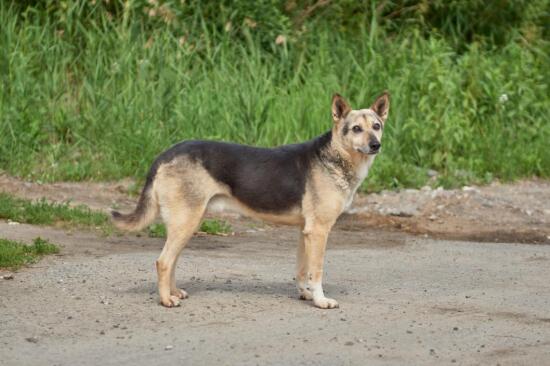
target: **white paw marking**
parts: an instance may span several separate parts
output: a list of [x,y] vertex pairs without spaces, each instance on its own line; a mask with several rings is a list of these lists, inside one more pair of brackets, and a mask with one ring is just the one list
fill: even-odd
[[336,300],[324,297],[322,298],[314,299],[314,305],[319,308],[324,309],[329,309],[338,308],[339,306],[338,302]]

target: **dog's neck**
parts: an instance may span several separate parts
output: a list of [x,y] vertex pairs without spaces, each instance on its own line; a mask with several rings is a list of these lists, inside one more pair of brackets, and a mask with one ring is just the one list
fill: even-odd
[[321,152],[321,160],[325,168],[334,179],[338,187],[345,191],[355,191],[368,174],[368,170],[375,156],[369,156],[365,157],[364,154],[356,153],[351,154],[333,137],[330,142],[330,145],[324,148]]

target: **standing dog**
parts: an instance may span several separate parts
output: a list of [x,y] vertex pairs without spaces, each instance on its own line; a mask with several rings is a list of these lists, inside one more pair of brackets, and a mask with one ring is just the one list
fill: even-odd
[[336,300],[325,297],[322,286],[324,256],[328,235],[337,218],[351,202],[358,187],[365,178],[381,146],[381,139],[389,108],[389,95],[383,92],[368,109],[352,110],[349,104],[338,94],[334,95],[332,102],[333,127],[330,131],[308,142],[269,149],[220,142],[200,141],[187,141],[176,144],[158,156],[151,167],[135,211],[126,215],[113,211],[113,219],[116,226],[126,230],[139,230],[153,221],[159,213],[167,227],[167,240],[157,261],[158,285],[161,303],[167,307],[178,306],[188,293],[176,287],[175,270],[177,260],[182,250],[198,227],[205,212],[223,210],[229,208],[250,216],[273,222],[300,226],[302,230],[298,248],[296,281],[301,299],[310,300],[319,308],[337,308]]

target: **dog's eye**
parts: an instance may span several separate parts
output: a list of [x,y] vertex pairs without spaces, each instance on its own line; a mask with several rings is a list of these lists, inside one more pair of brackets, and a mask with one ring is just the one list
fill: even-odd
[[381,126],[380,123],[376,123],[373,125],[373,129],[376,130],[380,130]]
[[355,133],[359,133],[363,131],[363,129],[358,125],[354,126],[353,125],[352,131]]

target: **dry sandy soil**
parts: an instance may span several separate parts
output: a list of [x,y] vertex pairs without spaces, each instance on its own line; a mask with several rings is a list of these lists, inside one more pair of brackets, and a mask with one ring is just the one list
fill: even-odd
[[[293,228],[267,225],[231,216],[227,217],[236,231],[234,236],[195,236],[178,264],[178,283],[191,294],[180,308],[166,309],[158,305],[154,262],[163,245],[163,240],[133,235],[105,237],[95,232],[68,231],[52,228],[0,222],[0,237],[27,241],[39,235],[61,245],[61,253],[15,273],[13,280],[0,280],[0,365],[240,364],[247,365],[348,365],[379,364],[550,365],[550,245],[550,183],[542,181],[526,181],[514,184],[452,190],[427,190],[391,192],[358,197],[352,210],[340,220],[330,237],[326,263],[325,291],[340,302],[340,309],[321,310],[299,299],[292,283],[297,232]],[[125,194],[129,181],[115,184],[65,184],[37,185],[0,175],[0,190],[25,197],[84,203],[96,209],[107,210],[113,206],[129,209],[135,200]]]

